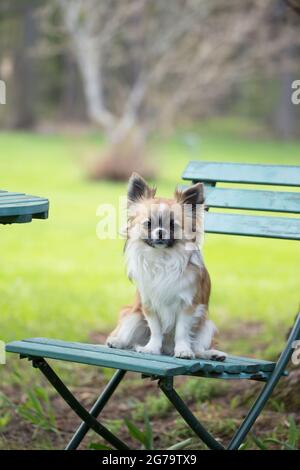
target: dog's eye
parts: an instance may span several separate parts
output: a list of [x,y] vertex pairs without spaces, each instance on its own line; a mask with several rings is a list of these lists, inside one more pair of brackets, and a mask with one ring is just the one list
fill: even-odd
[[173,219],[171,219],[170,222],[170,229],[173,230],[177,229],[181,227],[181,224]]
[[151,221],[152,220],[148,219],[143,222],[143,226],[146,228],[151,228]]

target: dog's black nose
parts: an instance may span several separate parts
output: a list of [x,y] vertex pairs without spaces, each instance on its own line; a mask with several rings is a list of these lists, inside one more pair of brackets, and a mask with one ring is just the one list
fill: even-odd
[[163,231],[164,230],[160,229],[158,231],[158,239],[161,240],[163,239]]

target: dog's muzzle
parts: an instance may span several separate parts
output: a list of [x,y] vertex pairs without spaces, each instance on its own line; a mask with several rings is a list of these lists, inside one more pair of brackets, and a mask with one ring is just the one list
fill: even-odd
[[150,246],[155,248],[156,247],[169,248],[173,246],[175,241],[173,231],[169,231],[164,228],[160,226],[152,230],[149,230],[148,237],[145,241]]
[[158,248],[160,247],[165,248],[169,248],[173,246],[175,241],[174,239],[154,239],[156,240],[150,239],[146,239],[145,242],[150,246],[154,248]]

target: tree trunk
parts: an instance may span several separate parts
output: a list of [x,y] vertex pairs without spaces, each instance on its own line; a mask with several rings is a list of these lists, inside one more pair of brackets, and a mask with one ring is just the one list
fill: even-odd
[[94,179],[107,179],[119,181],[126,180],[134,171],[140,173],[145,177],[150,178],[154,176],[154,168],[150,165],[145,157],[145,148],[146,134],[145,129],[136,122],[123,129],[124,121],[118,123],[113,131],[109,133],[107,138],[108,148],[102,157],[98,157],[91,167],[89,176]]
[[36,90],[35,67],[34,60],[30,54],[32,48],[36,41],[37,33],[36,22],[34,16],[34,4],[28,3],[24,6],[23,19],[22,17],[20,44],[16,46],[14,60],[14,73],[15,105],[16,113],[14,118],[13,127],[18,128],[29,128],[34,125],[35,117],[34,106],[35,102]]
[[114,127],[114,121],[113,117],[105,108],[103,102],[103,89],[100,52],[92,39],[81,37],[74,37],[75,50],[74,51],[77,62],[83,85],[83,88],[86,102],[88,115],[92,122],[94,122],[100,125],[108,132]]
[[70,36],[74,57],[77,63],[82,82],[86,103],[87,113],[91,121],[101,126],[107,138],[108,149],[103,158],[98,157],[90,169],[90,176],[95,179],[105,178],[119,180],[124,180],[134,171],[141,171],[145,176],[150,175],[150,171],[144,162],[145,143],[146,133],[139,121],[140,111],[146,88],[146,81],[139,69],[134,63],[134,74],[132,86],[124,103],[122,111],[111,111],[107,105],[103,80],[103,71],[102,67],[103,57],[103,46],[105,39],[100,37],[96,32],[99,25],[94,23],[97,16],[91,14],[89,7],[95,2],[86,3],[74,0],[71,4],[66,0],[59,0],[66,28]]

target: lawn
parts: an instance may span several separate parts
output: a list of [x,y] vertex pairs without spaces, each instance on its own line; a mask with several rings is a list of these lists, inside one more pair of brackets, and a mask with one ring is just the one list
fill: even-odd
[[[96,209],[100,203],[118,204],[118,197],[126,193],[126,183],[89,182],[85,175],[84,164],[87,155],[100,151],[103,144],[101,137],[93,133],[68,136],[1,132],[0,137],[0,188],[45,196],[50,199],[50,218],[46,221],[37,221],[26,225],[1,226],[0,321],[0,339],[6,341],[36,336],[46,336],[75,341],[89,340],[95,332],[107,332],[115,323],[120,305],[129,303],[135,290],[126,277],[123,261],[122,240],[99,240],[96,235],[97,222]],[[213,287],[210,309],[211,315],[221,330],[219,343],[232,353],[252,354],[257,349],[266,358],[273,358],[283,343],[286,332],[299,307],[299,277],[300,251],[296,242],[206,235],[204,254],[212,279]],[[221,132],[219,127],[206,126],[191,133],[181,132],[169,137],[152,139],[149,152],[159,172],[156,183],[160,194],[169,196],[180,181],[181,174],[189,159],[261,163],[300,164],[300,142],[284,143],[247,137],[230,129]],[[15,362],[9,356],[6,372],[14,369]],[[23,374],[28,368],[27,362],[18,367],[18,373]]]

